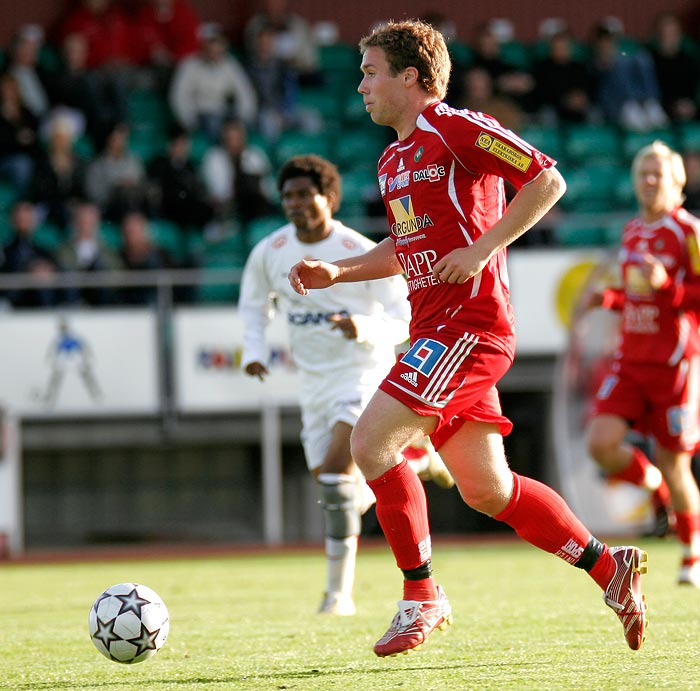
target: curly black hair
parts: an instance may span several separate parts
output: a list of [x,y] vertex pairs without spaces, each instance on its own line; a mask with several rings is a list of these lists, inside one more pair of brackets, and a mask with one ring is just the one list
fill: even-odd
[[287,180],[300,177],[307,177],[311,179],[314,185],[323,196],[333,196],[332,212],[337,211],[340,206],[342,195],[341,176],[336,166],[328,160],[315,154],[307,154],[295,156],[287,160],[281,167],[278,174],[277,183],[278,190],[281,194],[283,186]]

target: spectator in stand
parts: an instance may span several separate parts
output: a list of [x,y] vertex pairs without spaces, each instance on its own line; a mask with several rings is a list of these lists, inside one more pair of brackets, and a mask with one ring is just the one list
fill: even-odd
[[257,102],[255,90],[244,68],[228,51],[228,42],[220,26],[216,24],[204,24],[200,30],[200,51],[179,63],[174,73],[169,93],[170,105],[179,123],[190,131],[201,129],[215,142],[218,138],[222,124],[228,117],[238,117],[251,127],[257,119]]
[[[121,268],[121,263],[117,255],[103,243],[100,233],[101,227],[101,216],[98,206],[89,202],[77,202],[72,206],[69,227],[70,234],[68,240],[59,246],[56,252],[56,259],[62,271],[102,271],[117,270]],[[95,287],[73,288],[67,290],[66,303],[98,306],[114,304],[118,295],[112,287]]]
[[89,163],[86,178],[86,191],[88,199],[97,204],[106,219],[119,222],[126,212],[146,209],[147,192],[144,166],[140,159],[128,149],[129,127],[124,123],[119,123],[109,135],[103,151]]
[[491,75],[496,93],[508,97],[516,102],[524,112],[532,112],[534,108],[534,96],[535,82],[531,73],[521,67],[510,64],[501,56],[501,44],[494,24],[490,21],[478,26],[473,43],[473,54],[472,67],[482,67]]
[[39,121],[29,109],[23,104],[17,79],[11,74],[5,71],[0,77],[0,179],[4,179],[14,186],[20,196],[27,193],[34,171],[36,161],[39,154],[38,135]]
[[292,10],[290,0],[263,0],[262,9],[250,18],[244,28],[244,47],[248,55],[254,55],[257,35],[265,29],[272,29],[275,35],[274,47],[276,55],[288,64],[297,73],[301,86],[318,85],[323,83],[319,67],[319,53],[316,39],[310,23],[304,18]]
[[124,120],[126,116],[126,99],[132,81],[135,62],[134,47],[137,43],[130,30],[128,18],[115,0],[81,0],[66,16],[60,24],[59,39],[61,43],[72,34],[78,34],[84,37],[87,46],[86,67],[92,71],[93,79],[100,84],[100,91],[110,92],[112,96],[111,105],[114,109],[114,121]]
[[175,223],[183,229],[194,227],[202,228],[213,218],[213,211],[207,200],[206,190],[191,157],[191,139],[189,133],[184,129],[176,125],[169,139],[167,153],[154,159],[149,165],[147,178],[150,184],[149,203],[152,214]]
[[139,8],[137,16],[137,25],[142,33],[142,49],[145,62],[174,66],[185,58],[197,52],[199,45],[198,31],[201,21],[196,10],[188,0],[146,0]]
[[49,110],[49,100],[45,86],[46,73],[39,67],[39,54],[44,42],[44,31],[38,24],[25,24],[16,32],[10,48],[8,70],[17,80],[23,101],[27,108],[40,120]]
[[133,37],[130,33],[128,19],[118,3],[113,0],[79,0],[66,14],[60,24],[59,31],[60,39],[76,32],[84,37],[87,43],[87,64],[89,69],[112,68],[133,63],[132,45]]
[[42,151],[37,162],[31,188],[31,199],[35,202],[42,217],[51,224],[64,228],[68,225],[71,205],[76,199],[85,197],[85,184],[86,164],[75,152],[75,143],[81,126],[72,113],[58,109],[49,118],[45,124],[46,132],[46,146]]
[[159,88],[165,88],[169,83],[173,71],[178,63],[198,50],[199,46],[198,31],[201,21],[196,11],[189,0],[145,0],[137,9],[134,25],[134,29],[139,32],[141,44],[139,48],[138,62],[155,70]]
[[246,69],[255,88],[258,100],[257,128],[270,143],[276,141],[281,133],[298,123],[297,103],[298,89],[297,75],[277,53],[275,49],[276,33],[272,27],[263,27],[256,35],[251,53],[247,56]]
[[548,55],[533,65],[533,74],[535,81],[535,100],[537,109],[543,122],[564,123],[585,123],[591,119],[593,104],[592,82],[590,73],[584,62],[576,57],[574,40],[568,30],[561,30],[554,33],[548,39]]
[[620,42],[624,34],[624,28],[621,21],[615,17],[606,17],[594,29],[591,64],[594,93],[596,102],[608,122],[635,131],[647,131],[665,127],[668,123],[668,118],[659,101],[660,91],[653,61],[648,51],[639,45],[634,51],[620,49]]
[[651,52],[659,85],[661,104],[669,118],[676,123],[697,119],[698,115],[698,105],[696,100],[700,87],[700,72],[696,56],[688,46],[679,17],[671,12],[663,12],[657,17],[653,39],[651,45]]
[[[144,214],[137,212],[129,212],[121,220],[122,246],[120,257],[124,268],[130,270],[155,270],[168,268],[168,261],[162,250],[154,244],[150,236],[148,221]],[[131,305],[140,305],[155,304],[157,297],[157,287],[149,285],[125,287],[119,293],[119,302]]]
[[[4,273],[30,273],[39,277],[50,278],[57,272],[57,263],[52,254],[37,244],[33,238],[38,225],[38,215],[35,207],[31,202],[21,199],[14,203],[11,211],[10,224],[13,236],[0,252],[0,270]],[[20,289],[7,291],[5,296],[14,308],[44,307],[53,307],[59,303],[59,291],[47,286],[34,289]]]
[[517,131],[522,124],[524,118],[523,111],[514,100],[508,97],[494,92],[494,84],[490,73],[482,67],[470,67],[464,72],[462,89],[463,95],[461,101],[457,101],[457,107],[485,113],[495,118],[505,127]]
[[271,195],[266,188],[266,179],[271,171],[271,163],[264,151],[248,143],[246,127],[239,121],[228,121],[223,127],[219,145],[208,150],[202,162],[201,171],[210,203],[218,223],[214,228],[214,232],[224,224],[234,221],[238,223],[245,233],[247,223],[255,218],[273,213],[274,208]]
[[121,93],[112,88],[111,82],[101,79],[98,73],[88,68],[87,63],[88,44],[85,36],[80,33],[70,33],[63,39],[60,47],[61,67],[47,78],[47,88],[51,105],[70,108],[81,113],[85,120],[86,132],[98,149],[102,147],[107,135],[117,123],[118,113],[125,111]]

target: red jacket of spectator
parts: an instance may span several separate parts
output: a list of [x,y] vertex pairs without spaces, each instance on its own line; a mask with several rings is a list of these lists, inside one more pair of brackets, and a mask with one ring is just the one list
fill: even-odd
[[83,3],[68,14],[62,24],[60,33],[62,37],[75,33],[83,34],[87,40],[88,48],[87,67],[92,68],[98,68],[111,63],[134,63],[134,56],[130,49],[131,40],[128,21],[123,12],[115,4],[108,4],[103,12],[99,13],[94,12],[88,7],[88,3]]
[[198,50],[199,44],[197,31],[201,21],[195,10],[187,0],[147,0],[141,7],[136,17],[136,28],[140,35],[138,63],[144,64],[155,61],[164,61],[176,63]]

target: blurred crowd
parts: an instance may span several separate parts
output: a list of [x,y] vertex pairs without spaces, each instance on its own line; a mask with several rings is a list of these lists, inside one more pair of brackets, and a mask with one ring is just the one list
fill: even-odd
[[[235,246],[242,262],[256,237],[252,229],[257,220],[281,223],[274,181],[275,171],[288,149],[289,135],[306,135],[320,143],[329,125],[328,108],[349,97],[362,104],[354,91],[360,78],[357,46],[337,46],[338,29],[328,22],[313,23],[296,13],[290,0],[264,0],[233,42],[223,27],[199,15],[189,0],[75,0],[55,26],[21,25],[0,56],[0,272],[10,273],[202,267],[207,252]],[[480,26],[466,38],[448,16],[425,13],[447,36],[455,64],[447,100],[451,105],[489,113],[517,133],[534,127],[556,129],[581,125],[614,127],[626,132],[653,133],[700,122],[700,45],[677,14],[661,12],[646,40],[626,36],[624,24],[615,17],[602,18],[584,40],[557,17],[542,22],[538,41],[522,43],[513,24],[500,18]],[[382,215],[380,200],[366,188],[376,159],[350,143],[369,124],[363,111],[358,118],[335,133],[337,155],[349,199],[353,180],[362,180],[352,213]],[[79,289],[10,291],[4,297],[14,307],[84,304],[146,303],[154,299],[152,290]],[[696,151],[687,151],[689,174],[700,206],[700,159]],[[333,47],[346,48],[347,62],[341,63]]]

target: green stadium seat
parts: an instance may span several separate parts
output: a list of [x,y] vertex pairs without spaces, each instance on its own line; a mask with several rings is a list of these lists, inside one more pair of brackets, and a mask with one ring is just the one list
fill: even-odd
[[17,190],[10,182],[0,181],[0,212],[8,212],[17,198],[18,195]]
[[248,246],[252,249],[252,247],[271,233],[275,231],[288,222],[282,215],[273,215],[271,216],[265,216],[254,219],[248,222],[246,226],[245,232],[247,239]]
[[473,63],[473,50],[467,43],[457,40],[453,40],[449,42],[448,47],[449,52],[454,62],[461,67],[467,67]]
[[631,211],[636,208],[636,201],[631,172],[628,167],[619,169],[617,179],[614,184],[613,195],[615,206],[618,210],[622,209]]
[[386,131],[369,122],[363,126],[359,125],[346,129],[338,135],[333,143],[332,154],[332,159],[342,172],[362,168],[370,168],[376,172],[377,160],[388,143]]
[[130,91],[127,97],[127,121],[133,127],[139,127],[145,124],[150,124],[165,129],[170,123],[171,117],[166,100],[161,95],[154,91],[146,89],[135,89]]
[[656,140],[661,140],[674,149],[678,149],[678,142],[674,132],[669,128],[667,129],[655,130],[647,132],[639,132],[627,131],[623,133],[622,146],[622,154],[629,163],[640,149]]
[[680,152],[693,151],[700,151],[700,122],[684,122],[678,126],[677,141]]
[[602,228],[604,244],[612,247],[620,245],[623,227],[624,227],[625,221],[617,218],[616,216],[605,220]]
[[323,45],[319,46],[319,64],[322,71],[328,73],[330,77],[335,71],[345,71],[356,70],[359,82],[361,57],[357,46],[343,43],[335,43],[333,44]]
[[200,166],[206,153],[213,144],[211,138],[204,132],[200,130],[196,130],[191,133],[190,138],[190,156],[193,163],[196,167]]
[[332,91],[323,87],[306,87],[299,90],[298,97],[298,108],[305,111],[311,112],[321,119],[328,126],[332,126],[337,125],[341,114],[340,102],[337,95]]
[[341,104],[341,114],[343,121],[347,124],[354,124],[371,122],[369,115],[365,109],[362,96],[356,90],[352,90],[347,93]]
[[359,168],[344,173],[342,177],[343,206],[354,204],[365,204],[367,201],[379,196],[379,188],[376,170]]
[[[217,241],[205,242],[201,265],[202,269],[233,269],[242,270],[247,256],[246,244],[241,234],[239,233]],[[197,301],[203,303],[237,303],[239,291],[239,281],[233,281],[225,283],[200,283],[197,289]]]
[[571,167],[562,172],[567,183],[567,190],[560,203],[564,209],[574,212],[608,212],[614,209],[614,199],[613,192],[619,169],[615,165],[597,164],[577,167]]
[[64,240],[65,235],[61,228],[51,223],[43,223],[35,229],[33,236],[33,240],[37,245],[50,252],[55,251]]
[[604,162],[615,164],[621,161],[620,134],[615,127],[607,125],[597,125],[582,124],[578,125],[569,125],[563,129],[563,150],[567,161],[573,164],[597,162]]
[[111,221],[105,221],[103,220],[100,226],[100,235],[102,240],[107,247],[114,251],[119,251],[122,246],[122,236],[119,224]]
[[564,155],[561,132],[559,128],[555,127],[532,125],[528,125],[519,129],[517,134],[524,140],[540,151],[554,158],[558,161],[562,159]]
[[274,160],[279,166],[289,158],[293,156],[313,153],[330,159],[331,148],[330,137],[326,132],[311,133],[290,130],[283,133],[274,146]]
[[528,46],[523,42],[515,40],[511,40],[500,45],[500,58],[512,67],[523,70],[529,70],[531,63],[531,59]]
[[604,227],[598,222],[575,216],[565,217],[555,225],[553,233],[555,241],[558,245],[570,247],[573,246],[601,246],[605,244],[606,239]]
[[156,157],[165,153],[167,149],[167,138],[165,130],[148,128],[131,129],[129,136],[128,147],[130,151],[141,159],[146,164]]
[[187,252],[186,240],[184,231],[173,222],[165,219],[151,219],[149,222],[149,229],[152,240],[161,248],[177,263],[184,258]]

